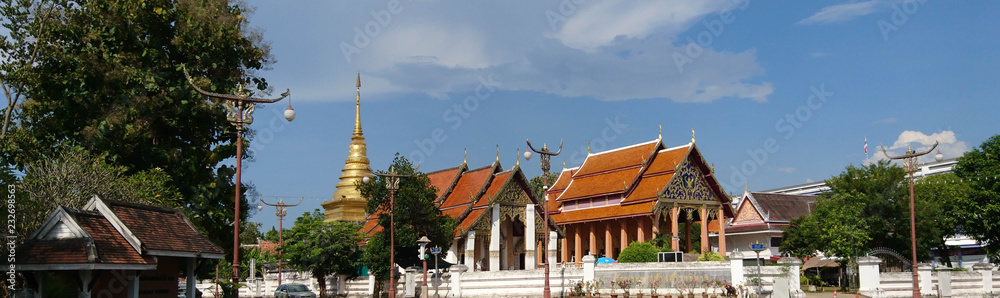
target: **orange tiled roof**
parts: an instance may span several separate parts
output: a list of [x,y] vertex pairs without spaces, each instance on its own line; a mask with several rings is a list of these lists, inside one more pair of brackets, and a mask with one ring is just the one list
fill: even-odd
[[681,163],[689,151],[691,147],[690,145],[686,145],[658,151],[653,160],[649,165],[644,175],[648,175],[675,170],[676,165]]
[[669,173],[665,174],[661,174],[652,176],[643,176],[637,186],[633,189],[622,203],[623,204],[652,199],[656,199],[660,190],[668,184],[673,177],[675,173]]
[[497,195],[509,179],[511,175],[512,171],[507,171],[496,174],[483,196],[477,201],[473,208],[484,207],[488,205],[490,200]]
[[439,207],[443,209],[469,203],[470,196],[477,195],[480,190],[486,185],[494,171],[494,167],[492,166],[485,167],[469,171],[461,175],[452,192]]
[[441,170],[429,173],[427,175],[430,180],[430,184],[437,189],[436,196],[437,199],[442,199],[442,197],[445,193],[445,191],[452,187],[462,169],[462,166]]
[[572,176],[578,171],[579,167],[575,168],[565,169],[561,171],[555,182],[549,190],[550,192],[554,191],[558,191],[565,190],[568,185],[572,179]]
[[659,140],[643,143],[627,147],[616,149],[594,154],[588,156],[579,170],[573,177],[585,176],[598,173],[640,165],[654,153],[653,151],[659,148],[660,144]]
[[479,219],[489,208],[485,208],[481,209],[475,209],[471,210],[467,216],[458,225],[455,231],[455,236],[458,237],[467,232],[471,225],[475,223],[475,221]]
[[559,197],[556,201],[563,202],[576,199],[591,197],[605,194],[618,193],[624,192],[626,188],[632,184],[641,169],[637,167],[623,170],[583,177],[573,179],[572,183]]
[[190,252],[217,254],[223,254],[223,250],[203,236],[186,218],[181,211],[153,206],[129,203],[110,200],[103,200],[117,217],[126,225],[143,244],[146,249],[154,250]]
[[599,207],[582,209],[567,211],[552,215],[553,220],[560,224],[568,224],[581,222],[595,221],[627,217],[652,214],[652,209],[655,202],[651,201],[642,203],[623,206],[619,205],[611,205]]

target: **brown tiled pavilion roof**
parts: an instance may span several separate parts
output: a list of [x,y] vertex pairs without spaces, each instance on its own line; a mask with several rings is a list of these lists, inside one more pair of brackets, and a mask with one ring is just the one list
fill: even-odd
[[485,212],[489,210],[489,208],[483,208],[481,209],[474,209],[469,212],[465,218],[465,220],[462,220],[458,225],[455,231],[455,236],[459,237],[463,236],[463,233],[467,233],[469,229]]
[[142,243],[146,249],[151,250],[219,254],[223,254],[222,249],[209,241],[190,223],[181,211],[174,209],[169,209],[147,205],[143,205],[110,200],[104,200],[113,213],[121,220]]
[[494,172],[498,168],[497,164],[468,171],[462,174],[452,191],[444,201],[440,208],[444,209],[470,203],[470,196],[478,196],[480,191],[486,186]]
[[124,264],[137,265],[155,265],[156,263],[152,257],[143,257],[102,214],[96,211],[85,211],[68,208],[63,208],[90,237],[84,238],[43,240],[39,239],[27,240],[18,250],[29,253],[19,254],[18,264]]
[[512,172],[513,171],[509,170],[504,172],[498,173],[494,176],[489,186],[482,197],[476,203],[472,208],[485,207],[489,205],[491,199],[496,196],[511,177]]
[[573,179],[572,183],[559,197],[557,201],[561,202],[616,193],[621,193],[627,190],[638,175],[641,169],[637,167],[633,167],[627,169],[604,173],[599,175],[593,175]]
[[675,170],[676,165],[681,163],[690,150],[691,146],[689,145],[685,145],[668,149],[660,150],[649,165],[644,175],[651,175],[666,172],[671,172]]
[[815,196],[807,195],[792,195],[756,192],[751,193],[763,212],[762,216],[769,216],[766,220],[771,220],[790,221],[809,214],[813,203],[815,202]]
[[430,180],[430,184],[437,189],[436,195],[438,200],[443,200],[446,192],[450,190],[455,183],[464,168],[462,165],[458,167],[455,167],[441,170],[429,173],[427,175]]
[[660,174],[653,176],[644,176],[633,190],[628,195],[622,204],[627,204],[649,200],[656,200],[657,196],[664,186],[668,184],[675,174],[671,172],[664,174]]

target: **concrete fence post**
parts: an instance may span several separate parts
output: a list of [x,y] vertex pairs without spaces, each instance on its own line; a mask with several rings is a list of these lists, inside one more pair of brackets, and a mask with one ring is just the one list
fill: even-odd
[[923,296],[924,293],[931,294],[935,293],[933,286],[932,275],[933,268],[930,264],[926,263],[919,263],[918,266],[918,275],[920,290]]
[[450,270],[451,274],[451,278],[450,282],[452,287],[452,292],[455,292],[456,297],[460,298],[462,297],[461,278],[462,274],[468,270],[467,266],[461,264],[457,264],[452,266]]
[[798,258],[790,257],[784,257],[779,259],[778,263],[789,267],[788,273],[789,285],[789,291],[791,297],[800,298],[805,297],[805,293],[801,290],[801,282],[800,269],[802,262]]
[[859,276],[859,290],[864,295],[871,297],[875,297],[880,286],[879,266],[881,262],[880,258],[868,256],[866,257],[861,257],[857,260]]
[[587,255],[582,258],[583,266],[583,281],[591,281],[595,279],[595,275],[596,259],[593,255]]
[[993,266],[988,263],[977,263],[972,266],[973,270],[981,274],[983,286],[984,294],[990,294],[993,290],[993,279],[992,274]]
[[951,282],[952,268],[948,267],[940,267],[937,269],[938,279],[938,287],[940,291],[940,297],[952,297]]
[[744,257],[738,250],[734,250],[730,255],[730,267],[731,271],[732,283],[734,286],[747,283],[744,276],[744,266],[743,261]]
[[[372,294],[373,295],[377,294],[375,292],[374,294],[375,288],[375,281],[376,283],[375,277],[372,271],[370,269],[368,272],[369,279],[368,281],[367,292]],[[385,284],[388,285],[388,283]]]

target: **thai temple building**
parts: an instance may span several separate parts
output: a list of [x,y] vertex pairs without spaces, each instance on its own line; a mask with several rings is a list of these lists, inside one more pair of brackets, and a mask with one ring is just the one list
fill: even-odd
[[365,212],[366,201],[355,187],[355,183],[361,182],[363,177],[371,175],[367,153],[365,139],[363,135],[360,118],[360,74],[356,83],[357,90],[355,123],[347,158],[334,193],[332,199],[321,204],[325,212],[325,221],[335,221],[364,222],[366,217]]
[[[538,268],[544,256],[548,254],[550,261],[555,262],[557,241],[559,234],[553,221],[549,222],[550,231],[549,249],[543,248],[544,226],[543,214],[536,194],[530,190],[529,181],[521,170],[518,160],[513,168],[504,170],[500,163],[498,154],[495,163],[471,170],[464,159],[459,166],[426,173],[431,183],[437,190],[436,203],[443,213],[458,219],[455,238],[444,260],[453,263],[462,263],[477,271],[521,270]],[[363,228],[363,232],[370,235],[381,230],[377,223],[377,215],[369,217]]]
[[[660,137],[652,141],[589,154],[581,166],[562,170],[553,186],[546,192],[548,211],[558,226],[567,236],[561,239],[562,248],[559,261],[581,265],[582,257],[589,254],[616,259],[623,248],[635,241],[648,241],[660,234],[668,233],[673,251],[680,251],[679,222],[700,223],[701,247],[697,251],[726,251],[725,223],[735,216],[728,197],[714,176],[714,170],[697,149],[693,130],[691,143],[668,148]],[[714,247],[710,247],[709,233],[715,233],[720,240]],[[687,242],[686,251],[693,250]],[[683,231],[690,236],[691,230]]]

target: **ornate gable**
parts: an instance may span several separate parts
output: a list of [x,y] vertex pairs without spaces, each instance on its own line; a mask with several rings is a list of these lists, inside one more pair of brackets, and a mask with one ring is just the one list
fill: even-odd
[[734,220],[733,219],[733,224],[752,223],[756,223],[763,222],[763,218],[754,204],[749,195],[746,195],[740,206],[736,216]]
[[685,159],[685,161],[677,165],[673,178],[664,189],[660,199],[661,203],[672,202],[690,204],[719,203],[719,201],[711,190],[702,173],[691,163],[689,159]]

